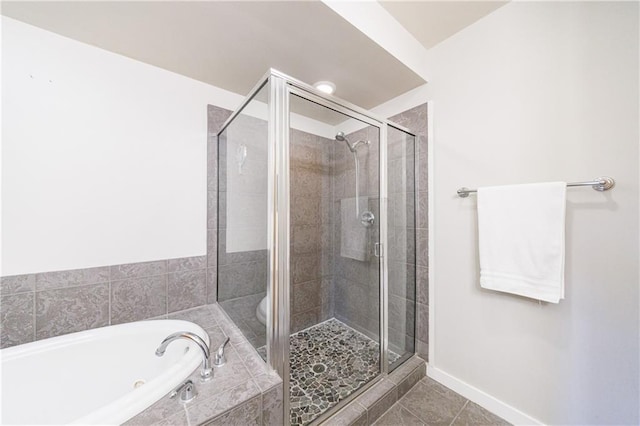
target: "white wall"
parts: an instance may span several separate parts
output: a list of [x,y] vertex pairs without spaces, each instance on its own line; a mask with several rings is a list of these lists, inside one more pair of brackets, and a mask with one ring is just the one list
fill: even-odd
[[233,109],[242,101],[241,96],[3,17],[2,22],[2,276],[206,254],[206,159],[207,103]]
[[[2,16],[2,223],[0,276],[80,268],[206,254],[206,161],[207,103],[233,110],[245,99],[240,95],[40,29]],[[292,113],[291,127],[328,137],[335,135],[334,126]],[[267,107],[259,102],[252,102],[244,113],[266,119]]]
[[[433,349],[432,372],[483,392],[537,420],[550,424],[639,424],[639,384],[638,213],[639,167],[638,2],[606,3],[512,2],[429,51],[430,80],[426,97],[433,100],[434,126],[433,234],[434,242],[432,257],[434,298],[431,302],[434,335],[430,336]],[[564,180],[571,181],[589,180],[599,175],[611,175],[618,182],[613,190],[602,194],[586,188],[568,190],[567,209],[566,299],[555,305],[480,289],[478,279],[477,221],[475,196],[464,199],[455,196],[458,187]]]

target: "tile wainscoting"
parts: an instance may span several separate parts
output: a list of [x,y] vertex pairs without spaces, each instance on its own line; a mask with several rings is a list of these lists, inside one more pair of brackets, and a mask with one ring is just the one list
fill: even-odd
[[88,329],[152,318],[165,318],[168,314],[206,304],[208,294],[215,291],[215,280],[207,275],[206,255],[148,262],[12,276],[0,278],[0,348],[7,347]]

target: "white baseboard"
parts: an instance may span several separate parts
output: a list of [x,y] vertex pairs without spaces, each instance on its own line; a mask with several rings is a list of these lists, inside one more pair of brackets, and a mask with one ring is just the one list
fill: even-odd
[[431,365],[427,365],[427,376],[453,390],[473,402],[511,423],[515,425],[543,425],[543,423],[486,393]]

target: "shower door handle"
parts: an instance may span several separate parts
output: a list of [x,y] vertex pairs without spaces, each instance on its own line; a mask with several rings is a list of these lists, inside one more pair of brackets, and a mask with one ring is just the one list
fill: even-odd
[[383,246],[381,243],[377,242],[374,245],[374,255],[379,258],[383,256]]

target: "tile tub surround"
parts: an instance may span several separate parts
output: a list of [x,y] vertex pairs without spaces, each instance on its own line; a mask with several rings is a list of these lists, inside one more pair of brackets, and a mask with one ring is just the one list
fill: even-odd
[[389,375],[384,377],[346,406],[323,422],[322,426],[370,425],[378,419],[400,399],[408,393],[413,386],[425,377],[426,367],[425,361],[417,356],[413,356]]
[[192,257],[119,265],[13,276],[0,278],[0,347],[4,348],[15,345],[83,330],[151,318],[166,317],[170,313],[206,304],[207,294],[206,256]]
[[415,425],[429,425],[433,424],[459,426],[457,425],[507,426],[509,423],[428,377],[424,377],[417,383],[387,411],[372,424],[380,426]]
[[127,425],[196,425],[207,424],[282,425],[283,408],[282,399],[282,381],[279,376],[268,368],[239,330],[216,303],[170,314],[168,319],[178,319],[191,321],[201,326],[210,336],[210,346],[213,351],[229,336],[230,342],[225,351],[227,361],[225,365],[214,368],[214,377],[210,382],[201,383],[199,376],[199,368],[189,377],[195,384],[198,395],[194,401],[184,404],[166,395],[153,405],[124,424]]

